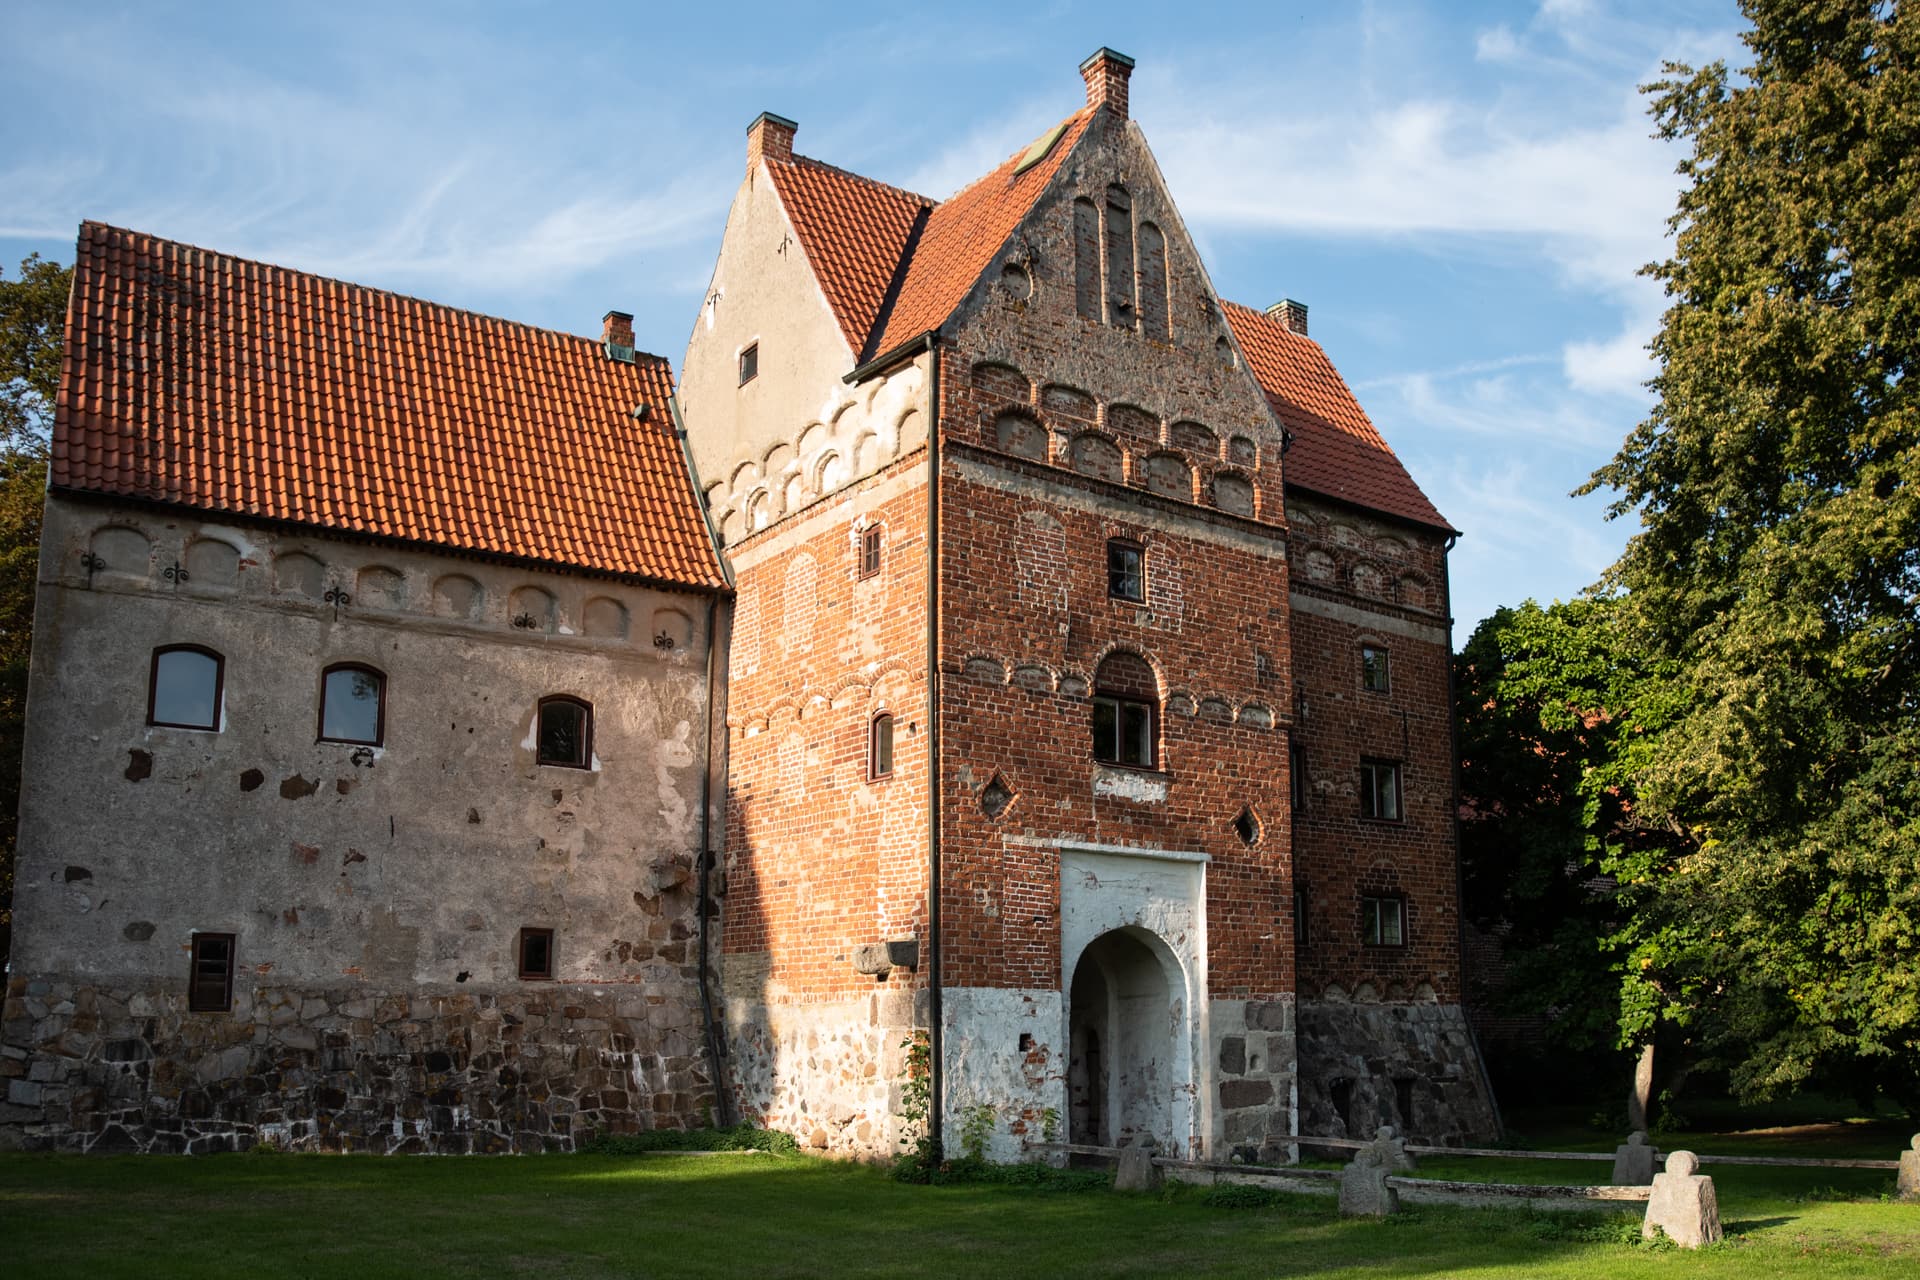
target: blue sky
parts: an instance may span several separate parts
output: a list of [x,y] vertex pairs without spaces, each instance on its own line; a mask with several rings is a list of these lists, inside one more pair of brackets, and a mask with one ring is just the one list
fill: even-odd
[[1259,307],[1287,295],[1310,304],[1312,329],[1429,496],[1465,535],[1452,556],[1457,644],[1497,605],[1573,596],[1596,579],[1631,532],[1632,520],[1604,521],[1605,498],[1568,496],[1643,415],[1661,292],[1635,269],[1665,253],[1678,154],[1653,138],[1637,88],[1666,60],[1743,62],[1734,0],[1534,0],[1530,3],[1128,4],[553,6],[494,4],[80,4],[9,0],[0,22],[0,258],[9,272],[28,251],[70,262],[76,225],[85,217],[563,330],[593,334],[608,307],[634,311],[640,345],[680,362],[743,163],[745,125],[763,109],[799,120],[798,151],[941,198],[1080,105],[1079,60],[1104,43],[1138,59],[1131,101],[1223,295]]

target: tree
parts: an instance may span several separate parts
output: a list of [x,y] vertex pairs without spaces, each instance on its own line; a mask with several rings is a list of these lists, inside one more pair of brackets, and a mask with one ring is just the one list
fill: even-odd
[[1623,946],[1617,939],[1631,903],[1620,896],[1610,869],[1648,849],[1670,849],[1675,839],[1666,827],[1647,824],[1636,802],[1631,779],[1664,721],[1666,686],[1655,669],[1619,641],[1615,599],[1591,597],[1544,608],[1533,602],[1499,610],[1480,624],[1455,659],[1456,713],[1460,729],[1462,908],[1473,927],[1499,937],[1505,970],[1495,1000],[1503,1013],[1547,1013],[1546,1037],[1563,1058],[1604,1068],[1618,1037]]
[[1659,136],[1689,144],[1670,258],[1649,268],[1670,298],[1657,339],[1656,408],[1584,489],[1616,488],[1615,516],[1637,511],[1641,526],[1604,584],[1623,595],[1620,623],[1626,641],[1669,669],[1676,716],[1634,775],[1641,804],[1685,838],[1681,848],[1617,859],[1622,889],[1642,896],[1621,944],[1628,948],[1622,1034],[1636,1037],[1660,1020],[1680,1024],[1727,1064],[1743,1097],[1772,1096],[1821,1079],[1883,1089],[1920,1113],[1920,387],[1920,19],[1909,4],[1843,0],[1743,0],[1754,65],[1740,74],[1675,65],[1650,89]]
[[60,373],[71,272],[67,268],[30,256],[21,263],[19,280],[9,281],[0,269],[0,966],[10,951],[14,862],[29,661],[49,434]]

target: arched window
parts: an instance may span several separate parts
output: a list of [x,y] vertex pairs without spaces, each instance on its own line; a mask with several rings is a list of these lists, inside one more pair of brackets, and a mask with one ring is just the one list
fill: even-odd
[[323,674],[319,740],[374,745],[383,743],[385,676],[376,669],[358,664],[341,664],[327,668]]
[[196,645],[180,645],[157,648],[153,651],[147,724],[152,725],[217,731],[220,727],[223,690],[223,657],[216,651]]
[[1153,671],[1143,658],[1131,653],[1117,652],[1104,659],[1095,673],[1093,707],[1093,735],[1094,757],[1098,761],[1140,768],[1155,768],[1157,755],[1158,685]]
[[870,722],[869,745],[869,779],[876,780],[891,776],[893,771],[894,719],[891,713],[883,712],[874,716]]
[[592,760],[592,709],[589,703],[567,695],[555,695],[541,699],[538,708],[537,758],[540,765],[588,769]]

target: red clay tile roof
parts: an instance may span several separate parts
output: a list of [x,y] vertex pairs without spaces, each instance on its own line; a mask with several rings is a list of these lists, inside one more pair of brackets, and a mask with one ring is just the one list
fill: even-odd
[[[766,161],[776,188],[852,351],[863,362],[885,353],[943,322],[964,299],[1082,135],[1093,111],[1082,110],[1048,133],[1059,135],[1044,157],[1023,172],[1014,172],[1030,148],[1024,147],[993,171],[941,203],[803,157]],[[897,295],[886,305],[897,281]]]
[[807,158],[799,158],[765,161],[776,189],[852,351],[861,356],[916,227],[934,201]]
[[[673,385],[667,361],[643,354],[631,365],[610,360],[595,340],[551,332],[89,222],[80,229],[51,459],[51,485],[708,588],[725,586],[667,406]],[[651,409],[644,423],[632,415],[641,403]]]
[[993,171],[935,207],[907,265],[897,302],[869,342],[866,358],[881,355],[944,321],[962,301],[1078,143],[1093,115],[1093,109],[1084,109],[1065,120],[1063,130],[1043,159],[1021,172],[1016,171],[1029,148],[1023,147]]
[[1235,303],[1223,302],[1225,314],[1253,371],[1279,418],[1295,437],[1283,463],[1285,484],[1451,533],[1452,528],[1421,491],[1367,416],[1318,343],[1295,333],[1263,313]]

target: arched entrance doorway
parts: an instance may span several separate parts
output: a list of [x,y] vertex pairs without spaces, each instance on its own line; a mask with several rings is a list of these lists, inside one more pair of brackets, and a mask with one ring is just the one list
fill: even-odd
[[1148,1135],[1164,1148],[1175,1135],[1173,1092],[1180,1075],[1176,1058],[1176,1034],[1185,1035],[1184,984],[1163,942],[1147,930],[1130,927],[1104,933],[1084,949],[1075,967],[1069,989],[1068,1131],[1071,1142],[1107,1146],[1129,1145]]

